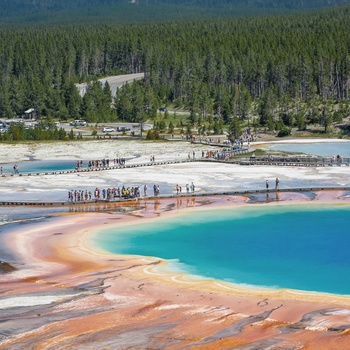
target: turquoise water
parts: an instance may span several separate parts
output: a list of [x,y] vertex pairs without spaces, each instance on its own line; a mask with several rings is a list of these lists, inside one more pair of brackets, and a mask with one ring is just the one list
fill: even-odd
[[338,143],[298,143],[292,144],[294,143],[279,144],[269,145],[264,148],[271,150],[276,150],[288,152],[298,152],[312,155],[316,155],[325,157],[329,156],[330,157],[335,156],[339,154],[343,157],[350,157],[350,142],[344,142]]
[[[61,171],[74,170],[76,167],[76,161],[72,160],[57,160],[59,161],[51,160],[46,161],[33,161],[17,163],[20,173],[27,173],[44,172]],[[0,164],[3,168],[3,173],[13,173],[13,167],[15,163],[11,164]],[[86,164],[83,165],[86,167]]]
[[350,270],[350,206],[309,206],[290,206],[248,207],[231,209],[190,212],[170,219],[158,219],[141,224],[118,227],[100,232],[93,237],[93,241],[100,247],[113,253],[159,257],[172,261],[174,267],[190,274],[236,283],[268,287],[282,288],[350,295],[350,281],[348,277]]

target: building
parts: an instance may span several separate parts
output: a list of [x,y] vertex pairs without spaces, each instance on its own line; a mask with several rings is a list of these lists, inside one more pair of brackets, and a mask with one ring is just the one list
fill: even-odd
[[36,113],[35,109],[31,108],[31,109],[26,110],[23,115],[23,119],[36,120],[37,118],[37,111]]

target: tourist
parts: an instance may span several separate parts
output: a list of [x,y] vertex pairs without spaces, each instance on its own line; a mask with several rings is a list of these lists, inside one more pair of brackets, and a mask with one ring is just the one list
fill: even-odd
[[191,191],[194,192],[195,192],[195,186],[193,182],[191,184]]
[[270,189],[269,188],[269,182],[270,181],[266,180],[266,190]]
[[145,184],[143,189],[144,191],[144,195],[146,198],[147,194],[147,184]]
[[179,193],[179,186],[177,183],[176,188],[176,192],[178,196]]
[[280,182],[278,177],[277,179],[276,177],[275,188],[276,190],[279,189],[279,182]]

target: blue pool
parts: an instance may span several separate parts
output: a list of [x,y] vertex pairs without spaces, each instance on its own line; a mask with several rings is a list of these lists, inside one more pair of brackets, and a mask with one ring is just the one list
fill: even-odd
[[340,155],[343,157],[350,157],[350,142],[335,142],[333,143],[280,143],[266,146],[264,149],[272,150],[276,150],[288,152],[298,152],[312,155],[325,156],[323,157]]
[[[13,166],[17,163],[19,171],[21,173],[50,172],[55,171],[61,171],[74,170],[77,165],[76,161],[72,160],[48,160],[44,161],[32,161],[9,164],[0,164],[3,168],[4,173],[14,173]],[[85,166],[88,165],[83,163],[83,167],[87,167]]]
[[169,219],[162,218],[141,224],[122,226],[107,230],[103,230],[94,235],[93,240],[96,245],[110,252],[122,254],[159,257],[170,261],[171,268],[192,274],[234,283],[275,288],[282,288],[350,295],[350,280],[348,276],[350,269],[350,260],[349,255],[350,237],[348,229],[350,225],[350,205],[301,205],[287,206],[247,207],[219,210],[191,211]]

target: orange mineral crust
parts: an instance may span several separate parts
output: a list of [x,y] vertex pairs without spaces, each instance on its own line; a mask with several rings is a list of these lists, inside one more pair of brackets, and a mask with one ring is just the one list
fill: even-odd
[[[89,241],[89,236],[102,228],[153,219],[159,216],[177,215],[184,210],[198,210],[202,207],[234,207],[248,202],[254,205],[270,205],[271,199],[221,196],[179,201],[175,199],[143,201],[127,205],[111,206],[111,211],[102,213],[79,213],[57,217],[44,222],[24,226],[6,235],[6,245],[17,257],[16,269],[1,275],[0,290],[0,349],[232,349],[348,349],[350,342],[350,297],[344,296],[295,291],[245,288],[215,280],[199,280],[183,274],[167,272],[161,267],[166,263],[156,258],[116,255],[97,250]],[[278,205],[302,201],[333,202],[337,204],[349,203],[349,198],[341,192],[315,193],[314,197],[286,193],[280,195]]]

